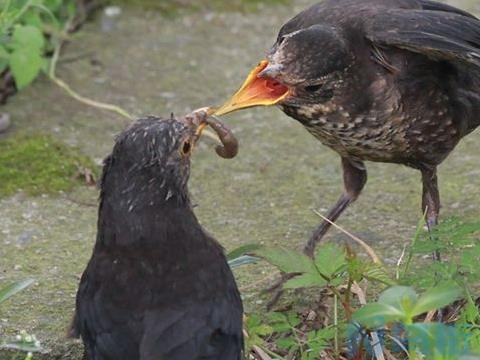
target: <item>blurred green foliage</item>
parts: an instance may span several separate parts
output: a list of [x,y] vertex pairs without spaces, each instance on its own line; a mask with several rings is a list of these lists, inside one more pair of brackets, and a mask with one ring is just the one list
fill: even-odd
[[0,0],[0,74],[9,68],[11,71],[17,87],[20,90],[27,86],[38,76],[42,69],[48,69],[48,54],[52,52],[67,21],[75,16],[76,9],[75,0]]

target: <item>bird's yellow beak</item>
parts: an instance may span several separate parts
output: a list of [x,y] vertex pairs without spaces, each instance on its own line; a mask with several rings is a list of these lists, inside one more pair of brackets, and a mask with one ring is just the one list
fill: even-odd
[[243,109],[256,106],[269,106],[277,104],[288,96],[289,91],[288,87],[271,78],[263,78],[258,76],[269,64],[268,60],[263,60],[258,66],[251,71],[243,85],[232,97],[232,98],[219,108],[214,110],[213,114],[218,116],[227,114],[237,110]]

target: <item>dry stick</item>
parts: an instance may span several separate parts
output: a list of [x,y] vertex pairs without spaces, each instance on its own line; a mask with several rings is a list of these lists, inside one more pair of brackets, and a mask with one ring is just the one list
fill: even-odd
[[368,254],[371,258],[374,263],[378,264],[382,264],[379,258],[371,247],[362,240],[355,236],[332,221],[326,217],[324,216],[316,210],[313,210],[314,213],[320,217],[325,221],[326,221],[336,228],[348,236],[353,240],[359,244]]
[[[385,360],[385,359],[382,346],[377,332],[372,332],[370,333],[371,339],[371,345],[374,351],[376,359],[379,360]],[[359,285],[355,281],[352,285],[352,290],[357,296],[361,305],[366,305],[367,303],[366,295]]]
[[399,258],[396,264],[396,280],[399,280],[400,276],[400,266],[402,265],[404,257],[406,253],[406,251],[407,245],[404,245],[403,250],[400,257]]
[[252,348],[256,355],[262,360],[272,360],[272,358],[264,351],[259,347],[255,345]]

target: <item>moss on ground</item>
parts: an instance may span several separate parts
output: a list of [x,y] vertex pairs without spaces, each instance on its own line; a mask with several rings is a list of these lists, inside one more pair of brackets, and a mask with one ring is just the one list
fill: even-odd
[[94,169],[95,165],[89,158],[81,154],[78,149],[68,146],[49,135],[17,135],[0,142],[0,196],[9,196],[20,190],[30,195],[36,195],[70,190],[81,181],[79,175],[86,169]]

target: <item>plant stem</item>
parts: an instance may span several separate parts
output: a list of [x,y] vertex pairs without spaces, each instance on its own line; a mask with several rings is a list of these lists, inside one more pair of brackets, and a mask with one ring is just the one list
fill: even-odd
[[343,300],[341,295],[339,291],[333,286],[330,286],[328,287],[332,292],[340,301],[344,309],[346,314],[345,315],[347,319],[347,321],[351,321],[352,311],[348,303],[347,303]]
[[335,331],[334,340],[335,356],[335,360],[339,360],[339,346],[338,327],[338,300],[337,295],[334,295],[334,321]]
[[[64,90],[70,96],[76,100],[87,105],[100,109],[107,110],[118,114],[130,120],[134,118],[127,111],[118,106],[106,103],[96,101],[83,96],[79,94],[75,91],[66,83],[62,80],[56,76],[56,68],[60,54],[61,48],[63,44],[63,41],[59,40],[55,48],[52,58],[48,74],[48,76],[53,82]],[[68,22],[67,20],[64,30],[64,36],[71,23],[71,18]]]

